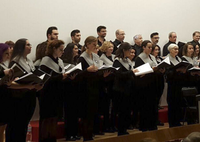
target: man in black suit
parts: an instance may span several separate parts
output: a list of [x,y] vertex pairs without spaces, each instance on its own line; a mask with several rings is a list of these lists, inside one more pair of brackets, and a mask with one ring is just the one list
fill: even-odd
[[114,47],[113,53],[114,55],[116,51],[120,45],[120,44],[124,42],[125,34],[125,32],[123,30],[119,29],[117,31],[116,29],[115,35],[116,33],[116,38],[114,42],[113,41]]
[[163,56],[165,56],[169,53],[168,48],[168,47],[171,43],[176,44],[176,42],[177,36],[175,32],[170,32],[169,35],[169,42],[164,45],[163,50]]

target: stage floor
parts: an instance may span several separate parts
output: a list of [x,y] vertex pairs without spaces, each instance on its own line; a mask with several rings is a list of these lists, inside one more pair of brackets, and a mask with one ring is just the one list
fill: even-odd
[[[95,135],[94,140],[97,140],[110,138],[117,137],[117,132],[113,133],[105,133],[105,135]],[[169,127],[168,123],[164,123],[164,126],[158,126],[158,130],[166,129],[170,128]],[[137,129],[133,129],[135,130],[128,130],[129,134],[132,134],[143,133]],[[63,138],[64,139],[58,139],[57,142],[69,142],[71,141],[67,141]],[[78,140],[75,142],[83,142],[83,138],[80,139],[82,140]]]

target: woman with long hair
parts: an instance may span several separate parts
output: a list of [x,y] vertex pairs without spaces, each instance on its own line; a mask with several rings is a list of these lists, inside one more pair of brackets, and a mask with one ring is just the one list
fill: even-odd
[[118,123],[118,136],[123,135],[129,134],[127,131],[127,130],[129,123],[129,116],[131,111],[130,108],[130,98],[132,83],[132,81],[135,77],[134,73],[138,70],[132,69],[132,64],[129,58],[130,54],[131,47],[129,43],[125,42],[121,44],[116,52],[115,61],[114,59],[113,67],[120,67],[118,71],[116,71],[115,75],[114,84],[113,88],[115,92],[114,99],[114,106],[116,110],[118,113],[119,122]]
[[[64,93],[64,110],[65,128],[65,136],[67,141],[74,141],[80,139],[80,138],[78,135],[78,118],[80,118],[81,117],[79,112],[80,104],[79,100],[81,92],[80,90],[79,92],[79,79],[76,73],[70,78],[68,77],[63,83],[66,91]],[[78,46],[73,43],[69,43],[64,50],[64,53],[61,58],[63,61],[65,66],[70,65],[68,68],[68,69],[72,68],[77,64],[78,54]]]
[[[42,86],[38,84],[34,85],[18,85],[14,84],[16,85],[11,86],[11,97],[10,102],[12,105],[11,110],[11,114],[10,119],[7,125],[6,132],[6,140],[7,142],[14,141],[18,141],[25,142],[26,140],[27,127],[30,120],[31,119],[35,109],[36,101],[36,96],[35,94],[36,90],[41,90]],[[19,39],[15,44],[13,50],[13,52],[11,56],[9,67],[12,67],[12,65],[16,64],[26,73],[34,72],[35,68],[32,61],[27,56],[31,51],[31,45],[28,39]]]

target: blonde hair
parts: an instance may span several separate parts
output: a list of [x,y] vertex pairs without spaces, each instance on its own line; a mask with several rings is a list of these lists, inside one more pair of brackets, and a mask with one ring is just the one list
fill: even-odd
[[106,52],[106,51],[110,46],[112,43],[109,41],[105,41],[100,48],[100,51],[105,52]]

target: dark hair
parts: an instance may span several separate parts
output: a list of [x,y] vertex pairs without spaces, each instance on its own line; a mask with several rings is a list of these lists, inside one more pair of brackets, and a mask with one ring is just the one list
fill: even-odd
[[159,54],[160,52],[160,47],[157,45],[152,45],[152,52],[151,52],[152,54],[157,46],[159,49]]
[[144,40],[141,45],[142,47],[146,47],[148,43],[152,43],[148,40]]
[[50,56],[49,55],[51,56],[52,54],[53,56],[54,48],[56,49],[60,47],[60,46],[64,44],[65,43],[61,40],[54,40],[50,42],[47,47],[46,51],[46,55]]
[[103,29],[106,29],[106,27],[104,26],[98,26],[97,28],[97,32],[100,32],[102,28]]
[[136,47],[131,46],[131,50],[130,48],[131,51],[132,49],[135,50],[135,55],[133,59],[131,60],[134,61],[135,61],[136,56],[137,52],[135,48]]
[[158,35],[159,35],[158,32],[155,32],[151,34],[150,37],[151,38],[153,38],[153,36]]
[[9,49],[9,46],[7,44],[1,43],[0,44],[0,63],[1,63],[3,59],[3,55],[5,51]]
[[199,33],[200,35],[200,32],[199,31],[195,31],[193,34],[193,38],[196,34],[197,33]]
[[71,37],[74,36],[76,35],[74,34],[80,33],[80,30],[76,29],[75,31],[74,29],[71,33]]
[[46,35],[48,39],[48,35],[50,34],[51,35],[53,30],[58,30],[57,27],[53,26],[51,28],[50,26],[47,30]]
[[131,47],[129,43],[127,42],[123,42],[116,51],[116,55],[115,58],[118,58],[116,57],[121,58],[123,59],[124,57],[124,49],[126,51],[131,49]]
[[64,63],[76,64],[77,58],[78,57],[74,57],[73,59],[73,51],[75,44],[73,43],[69,43],[64,50],[64,53],[61,58],[62,59]]
[[23,38],[18,40],[17,40],[13,48],[13,52],[11,56],[11,61],[16,57],[18,58],[15,60],[19,61],[19,59],[23,56],[25,49],[27,39]]
[[[188,43],[183,46],[182,55],[187,55],[187,50],[189,45],[191,45],[194,49],[194,46],[190,43]],[[195,53],[193,53],[192,58],[194,54]]]

